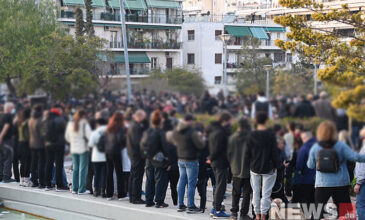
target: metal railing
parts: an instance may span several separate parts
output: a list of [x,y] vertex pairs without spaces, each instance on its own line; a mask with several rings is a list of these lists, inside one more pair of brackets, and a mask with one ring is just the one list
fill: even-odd
[[[128,42],[128,48],[133,49],[181,49],[182,47],[182,43],[178,42],[163,42],[157,41],[155,42]],[[105,46],[113,49],[119,49],[123,47],[123,46],[122,42],[118,41],[109,41],[109,43]]]
[[215,16],[209,15],[195,15],[191,16],[185,16],[183,22],[185,23],[206,22],[213,22],[230,23],[251,24],[274,24],[274,20],[267,18],[258,17],[253,20],[251,16],[246,16],[226,15],[213,15]]

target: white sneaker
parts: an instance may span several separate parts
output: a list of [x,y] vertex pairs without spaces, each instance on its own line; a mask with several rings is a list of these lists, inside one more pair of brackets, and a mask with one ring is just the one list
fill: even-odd
[[19,186],[24,186],[24,178],[20,178]]
[[85,190],[87,191],[80,193],[79,191],[78,195],[83,195],[90,194],[90,191],[89,190]]
[[110,201],[114,198],[110,197],[106,199],[108,200],[106,201]]
[[30,187],[31,185],[31,183],[30,178],[24,178],[23,181],[23,186],[26,187]]
[[78,194],[78,192],[74,191],[72,191],[72,194]]

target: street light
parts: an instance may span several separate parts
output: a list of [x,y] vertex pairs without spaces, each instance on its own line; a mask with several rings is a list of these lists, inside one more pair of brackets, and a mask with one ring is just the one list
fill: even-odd
[[314,69],[315,67],[314,72],[314,76],[313,74],[314,80],[314,94],[315,96],[318,95],[318,84],[317,71],[318,67],[316,63],[314,63]]
[[223,43],[223,47],[224,61],[223,76],[224,94],[227,95],[228,95],[227,92],[227,44],[230,39],[231,39],[231,35],[227,34],[223,34],[219,36]]
[[270,74],[269,76],[270,70],[274,67],[271,65],[264,65],[264,69],[266,70],[266,98],[269,99],[270,97]]

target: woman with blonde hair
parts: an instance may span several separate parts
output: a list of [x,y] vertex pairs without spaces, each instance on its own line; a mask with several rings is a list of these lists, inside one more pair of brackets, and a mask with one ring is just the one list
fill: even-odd
[[70,151],[72,155],[73,166],[72,185],[72,193],[81,195],[90,193],[90,191],[86,190],[86,179],[88,171],[89,158],[89,154],[88,141],[90,139],[92,131],[89,124],[86,119],[86,114],[84,110],[77,110],[73,117],[73,121],[69,122],[66,129],[65,136],[66,141],[70,144]]
[[[350,180],[346,164],[347,161],[352,161],[365,162],[365,155],[354,152],[346,143],[337,140],[337,130],[335,124],[329,120],[321,123],[317,129],[317,136],[318,142],[310,150],[307,166],[312,169],[316,169],[315,188],[315,201],[316,205],[321,204],[325,205],[331,196],[338,209],[340,203],[351,203],[350,196]],[[315,219],[322,218],[323,214],[323,209],[322,207],[321,216],[314,216]],[[328,158],[333,158],[332,160],[328,160]]]

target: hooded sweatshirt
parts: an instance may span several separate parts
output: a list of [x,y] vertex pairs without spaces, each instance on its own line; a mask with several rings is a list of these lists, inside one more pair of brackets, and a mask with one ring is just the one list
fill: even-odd
[[178,158],[179,160],[188,161],[197,161],[198,159],[199,154],[199,150],[202,150],[204,147],[204,143],[198,132],[193,129],[190,125],[182,121],[178,124],[177,128],[173,131],[172,138],[177,148],[177,152]]
[[244,154],[247,149],[247,142],[249,134],[249,132],[247,131],[238,131],[230,137],[228,147],[228,153],[227,151],[228,160],[230,164],[231,170],[233,177],[244,179],[242,178],[250,178],[250,164],[249,160],[245,160],[244,158]]

